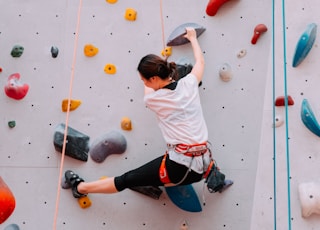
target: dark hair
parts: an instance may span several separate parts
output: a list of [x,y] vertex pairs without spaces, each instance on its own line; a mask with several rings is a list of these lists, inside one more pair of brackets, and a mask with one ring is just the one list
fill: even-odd
[[149,54],[144,57],[141,60],[139,64],[137,69],[142,76],[146,79],[149,79],[154,76],[158,76],[162,79],[166,79],[170,77],[175,80],[176,80],[177,76],[176,65],[174,62],[169,62],[166,60],[156,55],[152,54]]

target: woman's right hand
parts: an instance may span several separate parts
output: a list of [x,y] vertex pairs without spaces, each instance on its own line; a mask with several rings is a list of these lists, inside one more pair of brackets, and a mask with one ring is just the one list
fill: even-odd
[[197,35],[195,29],[191,27],[187,27],[186,30],[186,34],[183,36],[186,38],[190,41],[193,39],[197,39]]

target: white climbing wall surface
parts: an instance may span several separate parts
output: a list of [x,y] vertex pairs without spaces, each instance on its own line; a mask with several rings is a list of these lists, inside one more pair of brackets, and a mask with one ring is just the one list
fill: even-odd
[[[18,225],[20,229],[52,229],[56,222],[56,229],[143,229],[181,229],[222,230],[273,229],[275,221],[280,229],[288,229],[288,218],[285,149],[285,125],[277,127],[277,184],[273,181],[272,54],[272,1],[258,1],[231,0],[225,3],[213,17],[205,12],[209,1],[189,0],[168,0],[150,1],[140,0],[96,1],[1,0],[0,5],[0,83],[3,91],[0,95],[0,176],[10,189],[15,198],[15,209],[5,222],[0,224],[0,230]],[[229,180],[234,180],[234,185],[222,194],[210,194],[203,186],[203,181],[194,185],[201,201],[204,194],[206,204],[200,213],[183,212],[171,202],[165,192],[156,200],[130,190],[111,195],[90,195],[92,206],[83,210],[69,190],[58,190],[61,155],[53,146],[53,136],[57,125],[66,122],[66,114],[61,107],[62,101],[68,98],[72,85],[72,98],[78,107],[68,117],[68,125],[90,137],[90,143],[110,131],[119,131],[128,142],[125,153],[108,156],[102,163],[97,163],[90,158],[85,162],[66,156],[64,160],[63,169],[73,169],[87,180],[95,180],[105,176],[114,176],[136,167],[164,153],[165,145],[154,116],[143,104],[143,84],[136,70],[139,60],[145,55],[151,53],[160,55],[164,47],[163,43],[174,29],[187,22],[197,23],[207,30],[198,38],[207,63],[203,83],[199,89],[216,161]],[[317,166],[319,138],[306,129],[300,119],[300,107],[303,99],[307,97],[316,115],[320,108],[317,103],[318,83],[317,63],[318,39],[304,62],[295,69],[290,66],[297,41],[309,23],[318,23],[316,8],[320,5],[316,0],[306,1],[296,1],[287,2],[286,13],[288,90],[295,103],[289,110],[291,177],[291,223],[293,229],[320,229],[319,215],[302,219],[298,194],[298,184],[305,182],[317,182],[319,170]],[[276,18],[276,96],[283,96],[282,20],[281,3],[277,2],[275,14]],[[16,73],[20,73],[20,82],[29,86],[27,94],[19,101],[7,96],[4,89],[8,84],[8,77]],[[184,58],[194,61],[190,45],[174,46],[169,60],[174,61]],[[268,29],[252,44],[254,30],[258,24],[264,24]],[[24,48],[21,57],[11,57],[11,49],[17,45]],[[88,53],[98,51],[93,57],[85,56],[85,45],[93,45]],[[126,20],[125,12],[129,8],[138,14],[131,20],[132,12]],[[284,107],[276,107],[277,115],[284,117]],[[131,127],[125,131],[120,125],[131,120]],[[276,185],[278,201],[275,208],[273,189]],[[58,48],[58,57],[52,57],[51,48]],[[277,218],[273,216],[276,208]]]

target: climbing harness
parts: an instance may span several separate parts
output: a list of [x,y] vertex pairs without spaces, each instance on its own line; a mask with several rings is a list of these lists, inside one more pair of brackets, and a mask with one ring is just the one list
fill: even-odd
[[[211,152],[207,142],[206,143],[196,144],[191,145],[181,144],[174,145],[168,144],[167,145],[168,148],[171,148],[176,152],[192,158],[190,162],[189,166],[183,178],[177,183],[173,183],[170,181],[168,173],[166,167],[166,161],[168,156],[168,152],[167,150],[162,160],[159,170],[159,176],[162,183],[166,186],[176,186],[182,183],[186,178],[191,169],[191,167],[194,157],[202,157],[205,153],[210,152],[210,156],[212,159],[211,154]],[[205,169],[204,176],[203,178],[207,178],[210,173],[211,170],[214,165],[214,161],[211,159],[209,166]]]

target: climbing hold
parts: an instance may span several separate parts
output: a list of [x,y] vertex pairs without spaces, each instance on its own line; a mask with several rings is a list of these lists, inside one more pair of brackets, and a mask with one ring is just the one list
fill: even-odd
[[56,58],[58,56],[59,50],[57,47],[53,46],[51,48],[51,53],[53,58]]
[[219,74],[219,75],[222,81],[227,82],[231,80],[233,75],[232,72],[231,66],[227,63],[225,63],[220,67]]
[[20,230],[19,226],[16,224],[12,224],[8,225],[8,226],[3,229],[5,230]]
[[116,72],[116,66],[112,64],[106,64],[104,68],[104,72],[108,74],[115,74]]
[[167,46],[167,47],[164,48],[161,52],[161,53],[163,57],[167,57],[171,56],[172,52],[172,47]]
[[317,25],[314,23],[312,23],[308,25],[306,30],[303,33],[299,39],[297,43],[293,59],[292,67],[297,67],[306,57],[309,53],[311,49],[312,48],[316,38],[317,29]]
[[154,199],[159,200],[160,197],[163,191],[157,186],[138,186],[134,187],[129,188],[134,191],[142,194]]
[[94,56],[98,53],[99,49],[93,45],[92,44],[88,44],[84,46],[84,52],[85,56],[89,57],[93,57]]
[[319,207],[320,201],[320,184],[318,183],[313,182],[309,182],[307,183],[303,183],[299,184],[298,190],[299,192],[299,196],[301,208],[301,213],[302,217],[306,218],[313,214],[320,214],[320,205]]
[[132,130],[132,123],[129,117],[123,117],[121,121],[121,127],[123,130],[127,130],[128,131]]
[[291,106],[294,105],[294,102],[291,96],[289,95],[288,95],[286,100],[285,101],[285,96],[281,96],[277,97],[275,102],[275,106],[285,106],[287,100],[287,105]]
[[15,198],[13,194],[8,186],[4,181],[0,175],[0,224],[1,224],[7,220],[13,212],[15,208],[16,203],[15,202]]
[[[79,160],[83,161],[87,161],[88,157],[89,147],[89,143],[90,137],[68,126],[67,131],[65,153],[66,155]],[[57,127],[56,127],[54,135],[54,146],[56,150],[57,151],[61,153],[62,153],[63,143],[64,142],[65,124],[60,123]]]
[[113,4],[117,2],[117,0],[107,0],[105,1],[111,4]]
[[10,128],[14,128],[16,126],[16,122],[13,120],[14,121],[10,121],[9,120],[8,125]]
[[4,71],[3,70],[0,66],[0,73]]
[[180,230],[188,230],[188,225],[187,221],[183,221],[180,226]]
[[237,57],[240,58],[244,57],[247,53],[246,49],[242,49],[237,53]]
[[206,29],[202,26],[199,25],[195,23],[186,23],[179,26],[172,32],[168,38],[166,46],[177,46],[185,44],[189,42],[189,40],[183,36],[186,34],[186,29],[187,27],[191,27],[195,29],[196,31],[197,37],[199,37]]
[[102,176],[98,179],[101,180],[103,180],[109,178],[106,176]]
[[277,115],[275,118],[274,123],[274,127],[281,127],[279,126],[283,125],[284,121],[283,117],[281,115]]
[[16,73],[9,76],[8,81],[4,88],[5,90],[6,95],[11,98],[18,100],[23,99],[26,95],[29,89],[29,85],[25,84],[22,84],[20,81],[20,74],[18,73]]
[[104,161],[109,155],[114,154],[121,154],[125,152],[127,147],[127,142],[124,136],[119,132],[115,131],[112,131],[104,135],[95,141],[90,148],[90,152],[89,153],[91,157],[95,162],[100,163]]
[[262,24],[258,24],[254,29],[254,33],[252,38],[251,41],[252,44],[256,44],[261,34],[262,34],[267,31],[267,29],[266,25]]
[[61,188],[66,189],[70,189],[71,187],[71,185],[64,179],[62,180],[61,181]]
[[84,208],[88,208],[90,207],[92,203],[88,196],[83,196],[85,197],[80,197],[78,200],[78,202],[81,208],[86,209]]
[[222,5],[223,5],[230,0],[210,0],[206,8],[206,12],[208,16],[215,16],[218,11]]
[[135,21],[137,17],[137,13],[136,10],[135,10],[132,8],[127,8],[125,12],[125,16],[124,16],[126,20],[133,21]]
[[311,132],[320,137],[320,127],[318,122],[315,116],[307,99],[305,99],[302,101],[301,112],[301,119],[304,124]]
[[[76,100],[70,99],[70,102],[69,111],[72,111],[78,108],[81,104],[82,103],[81,100]],[[68,99],[64,99],[62,102],[62,110],[63,112],[67,112],[68,110],[68,101],[69,101]]]
[[132,123],[130,119],[130,118],[127,117],[123,117],[121,121],[121,127],[123,130],[127,130],[128,131],[132,130]]
[[23,54],[24,50],[24,49],[25,48],[20,45],[16,45],[12,48],[11,52],[11,56],[14,57],[19,57]]

